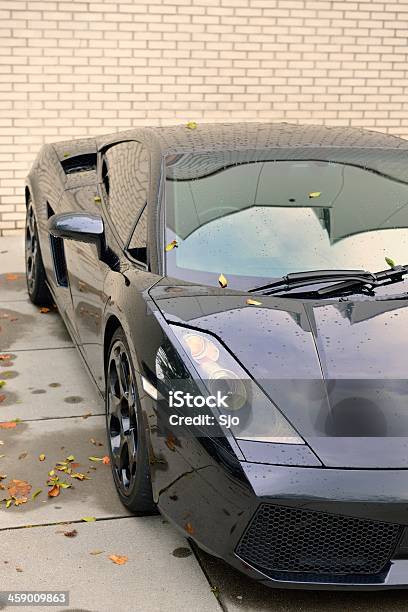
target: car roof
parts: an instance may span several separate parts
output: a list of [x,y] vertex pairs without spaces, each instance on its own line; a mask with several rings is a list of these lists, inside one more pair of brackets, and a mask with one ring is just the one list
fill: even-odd
[[408,141],[393,135],[351,127],[332,127],[320,125],[302,125],[286,123],[266,123],[245,122],[241,123],[210,123],[186,124],[163,127],[141,127],[97,138],[98,149],[129,139],[141,140],[149,147],[159,148],[162,154],[189,153],[204,151],[240,150],[278,148],[298,148],[321,147],[403,149],[408,148]]

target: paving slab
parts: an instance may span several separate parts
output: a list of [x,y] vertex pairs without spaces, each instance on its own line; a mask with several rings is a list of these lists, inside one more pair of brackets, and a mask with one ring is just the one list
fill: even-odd
[[69,348],[19,351],[10,354],[10,359],[6,361],[0,361],[0,379],[7,383],[0,389],[0,420],[9,420],[17,418],[24,420],[81,416],[89,412],[96,414],[104,414],[103,402],[85,369],[76,348]]
[[19,301],[28,301],[27,291],[26,280],[24,272],[20,272],[14,271],[0,274],[0,302]]
[[[88,456],[104,457],[107,453],[104,416],[84,418],[66,418],[18,423],[14,429],[0,429],[0,439],[3,443],[0,447],[0,473],[8,476],[1,482],[7,488],[0,492],[0,499],[8,497],[7,485],[11,479],[28,481],[32,487],[31,494],[41,488],[42,492],[37,498],[17,507],[13,506],[7,509],[3,503],[0,508],[0,529],[65,521],[79,520],[83,517],[110,518],[129,514],[119,500],[113,485],[110,465],[89,461]],[[85,474],[90,480],[79,481],[64,473],[56,471],[61,481],[71,484],[71,488],[61,490],[60,495],[54,498],[48,497],[47,477],[49,471],[53,469],[57,461],[63,461],[70,455],[75,456],[75,463],[79,464],[73,471]],[[91,438],[103,445],[97,446],[90,442]],[[47,455],[44,461],[39,460],[40,453]]]
[[44,314],[35,306],[28,301],[8,301],[2,302],[0,297],[0,352],[8,351],[35,350],[73,346],[72,341],[59,314],[55,311],[51,311]]
[[0,242],[0,273],[19,272],[24,272],[25,268],[24,251],[24,230],[21,231],[21,236],[5,237],[1,237]]
[[[70,606],[46,608],[21,607],[17,610],[61,610],[99,612],[178,612],[198,610],[205,612],[220,612],[220,607],[210,588],[185,539],[174,531],[160,516],[140,518],[128,518],[111,521],[103,520],[88,524],[83,523],[66,526],[51,526],[1,532],[0,573],[0,590],[70,590]],[[128,561],[123,565],[115,565],[107,557],[112,554],[128,556]],[[58,532],[74,529],[78,532],[76,537],[67,537]],[[104,551],[96,556],[89,553],[100,550]]]

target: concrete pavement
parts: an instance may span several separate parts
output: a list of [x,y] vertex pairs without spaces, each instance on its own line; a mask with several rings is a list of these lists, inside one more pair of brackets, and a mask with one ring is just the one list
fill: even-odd
[[[361,612],[376,610],[397,611],[406,609],[406,593],[402,591],[371,593],[312,592],[275,590],[264,587],[250,580],[224,563],[200,551],[192,551],[187,541],[159,516],[142,518],[131,517],[120,503],[114,490],[109,466],[87,460],[89,456],[103,457],[106,453],[103,406],[57,313],[42,313],[28,301],[25,286],[22,238],[0,238],[0,354],[10,354],[10,359],[0,362],[0,379],[7,383],[0,390],[0,422],[20,419],[15,428],[0,431],[0,474],[7,474],[6,484],[11,479],[27,480],[33,491],[42,490],[38,497],[20,506],[0,507],[0,590],[70,590],[70,607],[52,608],[67,611],[112,612],[198,610],[205,612],[263,611],[274,610],[282,612],[303,611],[351,610]],[[91,480],[78,481],[58,472],[61,479],[73,485],[55,498],[47,497],[47,472],[69,455],[75,455],[76,471],[86,474]],[[115,565],[107,557],[112,554],[128,556],[126,565]],[[81,518],[93,516],[96,522],[86,523]],[[73,538],[63,534],[74,530],[78,533]],[[43,608],[22,607],[23,611]],[[45,455],[44,461],[39,460],[40,453]]]

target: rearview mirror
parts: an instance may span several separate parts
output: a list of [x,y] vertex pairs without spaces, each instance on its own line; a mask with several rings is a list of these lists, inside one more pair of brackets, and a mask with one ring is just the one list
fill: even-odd
[[48,230],[52,236],[96,245],[98,250],[98,254],[100,258],[104,248],[104,225],[101,216],[85,213],[77,213],[73,212],[69,213],[56,214],[50,217],[48,221]]

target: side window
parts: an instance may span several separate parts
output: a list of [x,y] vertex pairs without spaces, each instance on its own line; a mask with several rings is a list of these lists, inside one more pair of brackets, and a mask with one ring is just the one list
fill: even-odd
[[107,210],[115,228],[122,242],[126,243],[136,220],[146,204],[149,168],[149,160],[147,151],[140,143],[133,141],[116,144],[108,149],[102,159],[102,183]]
[[144,263],[147,263],[147,206],[146,204],[138,221],[131,239],[129,245],[129,251],[134,258]]

